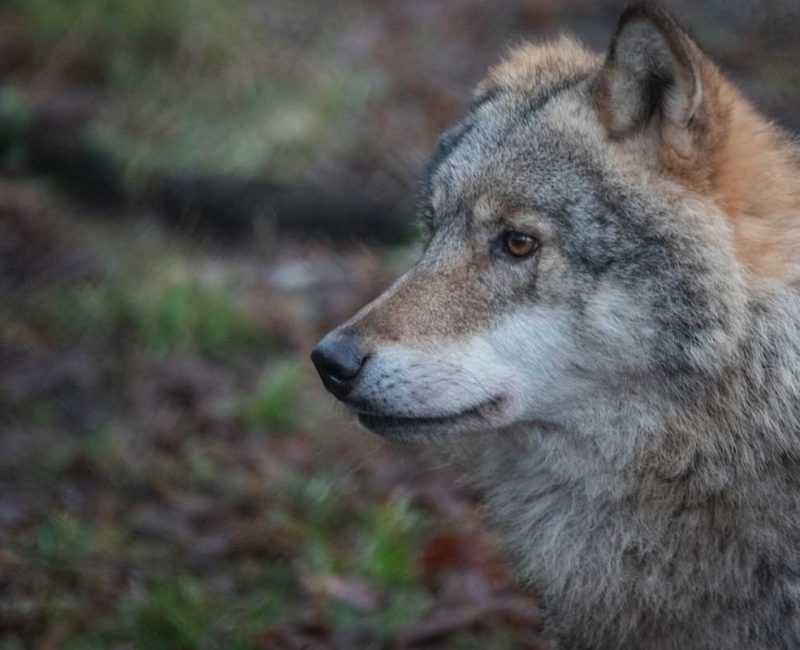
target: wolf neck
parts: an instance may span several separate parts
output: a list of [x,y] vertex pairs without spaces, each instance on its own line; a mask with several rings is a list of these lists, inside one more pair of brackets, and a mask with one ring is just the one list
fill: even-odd
[[[602,387],[574,407],[574,414],[562,424],[516,432],[511,442],[486,450],[486,455],[521,467],[524,472],[542,470],[564,484],[593,483],[592,492],[600,498],[625,498],[632,492],[639,492],[642,483],[663,479],[670,491],[684,480],[691,483],[696,495],[719,495],[726,487],[718,482],[717,470],[733,475],[739,471],[758,477],[759,463],[786,462],[786,455],[800,455],[800,330],[800,287],[768,282],[752,295],[748,305],[746,334],[718,376],[654,374],[651,379],[637,378]],[[503,472],[494,475],[502,479]]]
[[719,90],[719,101],[724,125],[712,164],[713,171],[709,180],[711,193],[729,217],[733,229],[738,257],[754,277],[765,277],[793,280],[800,276],[796,252],[800,243],[800,149],[777,127],[767,121],[728,83],[724,82]]
[[[556,630],[585,629],[587,638],[574,637],[566,647],[662,647],[647,640],[624,641],[631,628],[613,627],[630,612],[638,612],[657,629],[658,621],[688,614],[674,611],[679,606],[690,612],[714,596],[711,582],[724,573],[726,557],[785,557],[787,549],[779,548],[781,533],[771,537],[760,534],[786,527],[785,509],[795,508],[793,488],[800,470],[800,343],[800,289],[774,288],[751,302],[749,336],[719,379],[680,378],[668,389],[663,381],[601,396],[566,428],[552,431],[528,430],[523,443],[491,446],[475,459],[473,475],[484,490],[488,511],[527,579],[534,582],[546,601]],[[747,593],[756,567],[741,567],[742,585],[719,585],[720,591]],[[705,592],[693,592],[701,582]]]

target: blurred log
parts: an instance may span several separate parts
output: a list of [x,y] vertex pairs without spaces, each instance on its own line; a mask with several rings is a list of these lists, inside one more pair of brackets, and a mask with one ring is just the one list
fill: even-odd
[[392,243],[407,236],[411,222],[402,207],[393,209],[389,206],[355,197],[345,198],[311,188],[276,184],[262,180],[249,180],[232,177],[201,175],[166,175],[151,178],[144,193],[147,204],[155,207],[173,226],[198,225],[224,236],[241,237],[251,235],[256,220],[263,219],[274,225],[280,233],[303,237],[318,236],[341,242],[359,240]]
[[125,165],[122,159],[94,143],[88,135],[86,125],[76,122],[83,119],[71,112],[60,113],[52,107],[32,112],[30,119],[17,139],[17,145],[22,148],[25,163],[29,171],[53,177],[64,187],[80,197],[94,201],[111,204],[124,203],[131,198],[125,187]]
[[396,206],[369,200],[359,196],[339,195],[312,187],[275,183],[267,180],[229,176],[150,172],[132,183],[128,177],[129,164],[124,154],[104,146],[89,134],[90,112],[76,109],[75,102],[52,102],[42,107],[27,107],[15,92],[0,91],[0,155],[4,156],[14,147],[19,148],[26,171],[55,178],[67,190],[83,199],[110,205],[135,205],[151,208],[170,225],[185,231],[205,231],[228,240],[242,240],[252,236],[259,221],[266,220],[281,234],[305,238],[322,238],[335,242],[374,241],[390,243],[406,238],[410,230],[410,209],[405,205]]

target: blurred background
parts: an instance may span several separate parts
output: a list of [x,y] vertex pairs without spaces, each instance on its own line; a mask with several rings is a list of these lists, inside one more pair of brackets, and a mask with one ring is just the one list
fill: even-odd
[[[307,356],[318,338],[386,286],[414,260],[414,185],[439,132],[465,108],[472,87],[513,42],[570,31],[599,51],[605,48],[623,1],[600,0],[0,0],[0,649],[379,648],[538,648],[539,617],[535,599],[517,586],[481,523],[474,497],[449,467],[435,466],[413,450],[396,450],[360,431],[319,385]],[[787,128],[800,127],[800,0],[668,2],[709,52],[757,104]]]

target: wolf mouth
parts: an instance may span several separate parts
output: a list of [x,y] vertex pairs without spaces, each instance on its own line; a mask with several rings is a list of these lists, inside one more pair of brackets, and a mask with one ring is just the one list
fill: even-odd
[[459,412],[438,416],[419,417],[411,416],[384,415],[372,412],[357,411],[358,421],[368,429],[380,435],[389,435],[406,431],[423,433],[427,431],[440,431],[469,421],[478,422],[483,421],[490,415],[500,409],[504,398],[497,396],[482,403]]

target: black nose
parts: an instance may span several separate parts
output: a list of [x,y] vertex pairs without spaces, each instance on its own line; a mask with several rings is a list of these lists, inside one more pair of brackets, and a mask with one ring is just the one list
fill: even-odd
[[346,332],[333,332],[324,338],[312,353],[311,358],[326,388],[335,396],[340,399],[344,399],[352,390],[367,357],[361,348],[358,335]]

